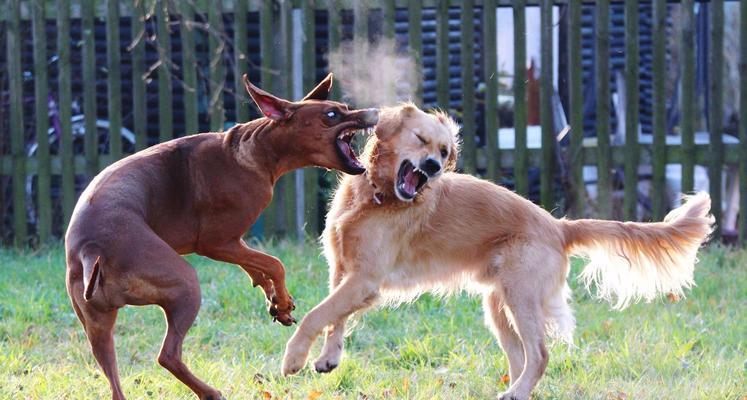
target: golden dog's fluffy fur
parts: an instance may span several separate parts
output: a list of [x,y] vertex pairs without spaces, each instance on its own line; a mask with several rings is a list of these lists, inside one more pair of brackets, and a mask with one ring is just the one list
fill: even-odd
[[[323,236],[324,252],[330,266],[331,294],[305,317],[286,347],[282,373],[292,374],[303,368],[312,342],[327,327],[325,346],[315,365],[317,371],[328,372],[340,363],[346,319],[355,312],[375,303],[408,301],[429,290],[445,294],[465,289],[483,296],[486,323],[496,335],[509,360],[511,385],[501,399],[526,399],[542,375],[548,361],[545,332],[570,341],[575,321],[567,302],[569,291],[566,282],[571,254],[586,255],[590,261],[582,275],[587,283],[597,285],[600,294],[621,308],[638,299],[650,300],[660,293],[679,293],[691,285],[697,250],[711,232],[710,199],[706,193],[695,194],[660,223],[645,223],[557,219],[526,199],[489,182],[454,172],[457,151],[457,125],[443,113],[428,114],[409,104],[381,110],[379,125],[366,146],[367,176],[345,176],[335,194]],[[408,163],[422,167],[428,159],[442,167],[430,175],[413,200],[408,199],[401,168]]]

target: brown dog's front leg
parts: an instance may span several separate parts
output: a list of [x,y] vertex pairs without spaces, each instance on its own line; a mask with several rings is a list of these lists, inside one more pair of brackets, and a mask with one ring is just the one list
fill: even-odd
[[296,321],[291,315],[291,311],[296,308],[285,284],[285,268],[279,259],[248,247],[244,241],[240,240],[216,246],[202,246],[199,254],[221,261],[237,264],[249,274],[254,284],[262,287],[270,303],[268,312],[279,322],[287,326],[292,324]]

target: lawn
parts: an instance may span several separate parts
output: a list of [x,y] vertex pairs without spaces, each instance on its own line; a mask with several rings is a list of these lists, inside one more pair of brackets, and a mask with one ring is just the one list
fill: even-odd
[[[410,306],[372,311],[355,321],[341,366],[331,374],[319,375],[306,368],[300,375],[286,378],[279,375],[280,358],[293,329],[274,324],[266,313],[262,291],[250,287],[248,279],[239,268],[198,257],[188,257],[200,276],[203,293],[202,309],[185,343],[184,357],[195,373],[232,399],[381,399],[491,399],[507,387],[500,377],[507,373],[507,363],[496,341],[484,326],[479,299],[462,296],[446,300],[425,296]],[[747,392],[747,252],[713,248],[703,252],[695,273],[697,285],[684,300],[674,303],[665,298],[651,304],[637,304],[621,312],[611,311],[609,305],[592,298],[579,286],[574,273],[571,278],[578,325],[573,349],[561,344],[552,345],[549,368],[534,393],[534,399],[743,399]],[[0,249],[0,399],[94,399],[110,397],[108,385],[93,358],[80,325],[71,308],[64,287],[64,258],[62,248],[21,254]],[[155,362],[165,326],[160,309],[153,307],[129,307],[120,312],[116,332],[119,367],[125,393],[132,399],[193,399],[192,393]],[[288,285],[299,306],[294,315],[301,317],[326,294],[327,270],[316,245],[284,242],[260,246],[283,259],[288,269]],[[312,351],[312,360],[319,352],[319,344]]]

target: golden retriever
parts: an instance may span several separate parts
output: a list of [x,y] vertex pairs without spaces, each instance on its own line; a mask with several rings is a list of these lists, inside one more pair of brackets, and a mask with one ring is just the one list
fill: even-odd
[[294,374],[304,367],[311,344],[326,327],[326,342],[314,368],[320,372],[329,372],[340,363],[346,319],[353,313],[376,303],[394,303],[411,300],[427,290],[445,294],[466,290],[482,295],[486,322],[496,336],[509,360],[510,386],[500,399],[526,399],[544,372],[548,361],[545,333],[571,342],[575,321],[567,301],[570,293],[566,282],[571,254],[586,256],[590,261],[581,274],[587,285],[596,284],[600,295],[622,308],[639,299],[651,300],[661,293],[679,294],[692,285],[697,250],[712,231],[713,218],[709,215],[710,197],[699,192],[667,215],[663,223],[647,223],[557,219],[538,206],[508,190],[484,180],[453,172],[456,166],[458,125],[442,112],[426,113],[411,104],[381,110],[379,124],[366,145],[367,175],[343,177],[333,199],[322,241],[330,269],[330,295],[306,315],[287,345],[281,371],[285,374]]

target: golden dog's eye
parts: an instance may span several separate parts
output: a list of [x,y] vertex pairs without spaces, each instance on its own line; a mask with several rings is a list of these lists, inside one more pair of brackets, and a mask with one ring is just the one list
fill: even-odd
[[428,143],[423,137],[418,134],[415,134],[415,136],[419,139],[421,143],[425,145],[426,144]]
[[446,158],[448,155],[448,149],[447,151],[446,147],[442,147],[440,151],[442,158]]

